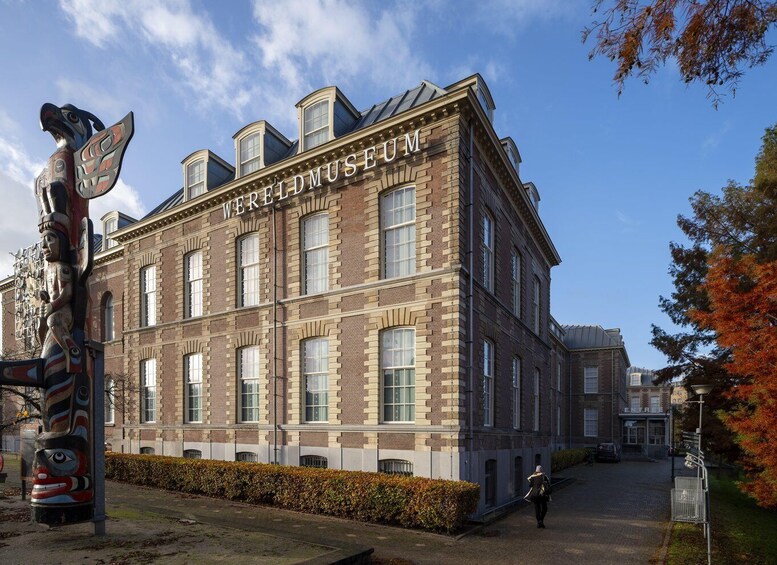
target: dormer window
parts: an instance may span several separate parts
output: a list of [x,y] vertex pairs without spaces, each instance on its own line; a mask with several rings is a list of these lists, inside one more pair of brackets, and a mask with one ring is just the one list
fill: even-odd
[[487,117],[489,122],[493,122],[493,118],[495,107],[494,101],[483,79],[478,73],[476,84],[476,92],[478,100]]
[[517,174],[520,172],[519,168],[522,161],[520,154],[514,141],[510,137],[506,137],[500,141],[510,163],[513,167]]
[[104,224],[104,234],[105,250],[116,246],[117,242],[113,239],[108,236],[117,230],[118,224],[118,218],[111,218],[106,220]]
[[239,130],[233,137],[235,145],[237,168],[236,178],[243,177],[257,171],[286,157],[292,143],[265,121],[261,120],[247,125]]
[[200,160],[193,163],[189,164],[187,168],[186,185],[187,200],[194,198],[206,192],[205,175],[205,160]]
[[329,110],[328,112],[329,101],[325,100],[314,104],[304,110],[304,145],[306,149],[310,149],[324,143],[329,140]]
[[191,154],[182,161],[184,181],[184,201],[188,201],[204,194],[210,190],[234,179],[234,167],[210,151],[206,150],[199,150]]
[[119,211],[115,210],[107,213],[101,217],[102,227],[102,231],[103,237],[101,251],[106,251],[119,245],[119,242],[111,236],[115,232],[137,221],[133,218]]
[[239,143],[240,151],[240,159],[239,163],[240,177],[260,169],[260,133],[253,133],[241,139]]
[[299,135],[299,152],[305,151],[317,147],[350,131],[361,115],[355,108],[336,87],[325,87],[309,95],[297,104],[300,130]]

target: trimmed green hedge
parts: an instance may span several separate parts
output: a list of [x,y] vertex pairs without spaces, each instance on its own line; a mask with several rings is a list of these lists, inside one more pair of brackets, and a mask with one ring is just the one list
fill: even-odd
[[584,447],[579,449],[571,449],[556,451],[551,454],[551,470],[554,473],[581,463],[586,462],[587,451]]
[[189,459],[159,456],[106,453],[106,478],[128,483],[257,504],[270,505],[286,509],[427,530],[453,532],[461,528],[469,515],[476,510],[479,497],[479,486],[468,482],[394,476],[385,474],[273,465],[268,464]]

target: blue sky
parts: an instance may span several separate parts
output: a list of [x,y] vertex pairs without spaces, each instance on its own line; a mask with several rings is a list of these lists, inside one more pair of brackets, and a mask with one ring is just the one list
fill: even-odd
[[[53,149],[52,139],[37,127],[41,103],[74,103],[112,124],[134,109],[137,132],[128,150],[120,184],[108,195],[92,202],[93,220],[115,208],[138,218],[182,186],[181,159],[204,147],[234,163],[233,133],[254,120],[266,119],[289,138],[297,138],[295,103],[318,87],[336,84],[358,109],[365,109],[426,79],[444,87],[477,71],[486,79],[496,104],[494,123],[497,134],[514,138],[523,157],[521,180],[535,182],[541,194],[540,214],[563,260],[552,272],[551,311],[559,322],[622,328],[632,363],[653,368],[664,366],[663,356],[649,346],[650,323],[669,324],[657,307],[658,296],[670,294],[668,243],[682,238],[675,224],[677,213],[688,213],[688,197],[698,189],[716,191],[730,179],[745,183],[750,179],[763,130],[777,121],[777,61],[747,72],[734,98],[727,98],[715,111],[701,86],[685,87],[672,64],[662,70],[646,85],[630,80],[621,98],[612,84],[613,64],[603,59],[589,61],[579,33],[590,20],[588,0],[504,0],[475,2],[236,1],[216,1],[0,0],[0,58],[4,75],[0,92],[0,193],[5,210],[0,249],[12,251],[38,240],[32,182]],[[0,276],[12,273],[12,257],[0,254]]]

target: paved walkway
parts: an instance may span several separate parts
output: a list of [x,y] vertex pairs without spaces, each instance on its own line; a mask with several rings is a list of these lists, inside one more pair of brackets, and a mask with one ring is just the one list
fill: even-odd
[[[109,516],[124,518],[140,513],[164,517],[169,521],[192,521],[205,527],[204,532],[222,531],[255,538],[253,554],[258,562],[300,563],[312,558],[315,563],[330,562],[334,558],[372,548],[381,559],[402,558],[418,565],[431,564],[513,563],[550,564],[616,563],[621,564],[654,562],[659,553],[669,517],[670,462],[624,462],[616,464],[598,463],[592,467],[579,466],[560,474],[576,478],[575,482],[555,492],[546,521],[547,529],[537,529],[531,504],[472,534],[457,540],[452,537],[292,512],[225,501],[142,488],[111,482],[107,482],[107,507]],[[120,522],[108,520],[107,530],[110,537]],[[12,555],[0,546],[0,563]],[[291,548],[310,547],[312,552],[296,554]],[[267,544],[272,544],[277,561],[265,552]],[[161,556],[160,563],[178,561]],[[280,559],[284,544],[290,550]],[[92,563],[87,559],[80,559],[80,563]]]

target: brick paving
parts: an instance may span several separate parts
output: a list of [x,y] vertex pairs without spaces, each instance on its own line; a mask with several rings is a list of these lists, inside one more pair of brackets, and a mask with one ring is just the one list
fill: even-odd
[[[669,520],[670,461],[648,462],[624,462],[614,464],[597,463],[593,466],[579,466],[561,473],[576,481],[555,492],[546,521],[546,529],[537,529],[533,514],[533,505],[529,504],[500,520],[461,538],[298,513],[219,500],[134,487],[112,482],[107,483],[107,514],[136,510],[176,519],[191,520],[217,530],[242,530],[264,535],[275,543],[316,544],[337,550],[338,557],[359,552],[365,548],[374,548],[374,555],[383,559],[401,558],[417,564],[566,564],[623,564],[656,562]],[[263,547],[256,547],[256,556],[262,555]],[[110,535],[112,526],[110,519],[106,527]],[[323,555],[316,562],[329,562]]]

